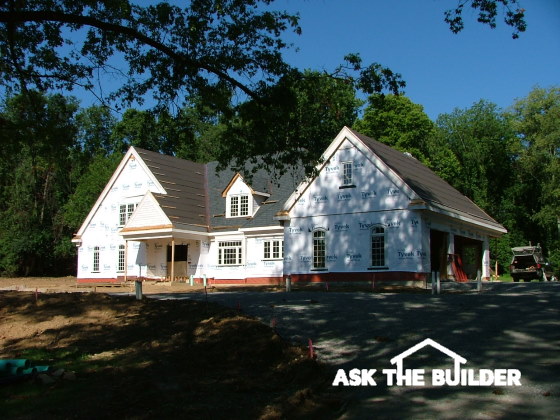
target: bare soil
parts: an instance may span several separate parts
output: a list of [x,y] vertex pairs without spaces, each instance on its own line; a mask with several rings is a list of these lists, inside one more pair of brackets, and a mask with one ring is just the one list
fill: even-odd
[[[334,418],[345,401],[324,386],[330,383],[330,371],[309,357],[307,349],[289,345],[270,327],[237,311],[202,301],[161,301],[146,299],[139,301],[131,296],[110,296],[104,293],[63,293],[64,287],[75,292],[75,279],[26,279],[0,279],[0,288],[15,286],[38,291],[0,291],[0,358],[27,358],[37,365],[44,364],[73,373],[46,385],[30,379],[16,384],[0,385],[0,410],[3,418],[104,418]],[[49,289],[60,293],[39,292]]]

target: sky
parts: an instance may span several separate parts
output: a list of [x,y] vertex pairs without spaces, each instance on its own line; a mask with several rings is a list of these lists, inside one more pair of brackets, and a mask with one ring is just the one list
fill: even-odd
[[379,63],[402,75],[407,84],[405,94],[414,102],[423,106],[429,117],[434,120],[442,113],[450,113],[456,108],[465,109],[482,99],[496,104],[502,109],[509,107],[518,99],[526,97],[535,86],[543,87],[560,86],[560,0],[518,0],[526,11],[527,31],[514,40],[511,36],[513,29],[505,24],[500,14],[496,30],[477,22],[475,13],[468,8],[464,12],[465,29],[460,34],[452,34],[444,20],[444,11],[456,5],[459,0],[275,0],[275,8],[299,13],[303,35],[288,36],[297,48],[284,55],[288,63],[299,68],[331,71],[342,62],[347,53],[360,53],[364,64]]

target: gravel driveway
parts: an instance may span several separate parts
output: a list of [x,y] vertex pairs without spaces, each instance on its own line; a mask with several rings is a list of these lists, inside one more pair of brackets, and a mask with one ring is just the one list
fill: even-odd
[[[318,359],[333,367],[333,379],[338,368],[378,369],[374,377],[378,386],[347,388],[341,391],[351,398],[341,418],[469,418],[484,419],[527,418],[559,418],[560,404],[560,283],[547,283],[507,284],[486,284],[483,293],[449,293],[438,295],[403,293],[350,293],[297,291],[289,293],[238,292],[210,293],[207,300],[238,308],[268,324],[274,323],[281,337],[306,346],[309,338],[313,341]],[[467,362],[464,368],[481,369],[520,369],[522,387],[452,387],[446,386],[400,387],[387,385],[382,369],[394,368],[389,360],[426,338],[430,338],[465,358]],[[410,357],[411,368],[452,368],[452,363],[448,357],[429,346]],[[150,295],[170,299],[205,299],[204,294]]]

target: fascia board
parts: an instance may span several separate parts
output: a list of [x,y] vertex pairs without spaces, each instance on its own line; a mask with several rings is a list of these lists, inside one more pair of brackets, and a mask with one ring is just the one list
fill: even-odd
[[153,183],[158,187],[159,191],[163,194],[167,194],[167,191],[152,172],[151,170],[144,161],[141,156],[132,145],[130,148],[134,155],[137,160],[142,168],[150,177]]
[[488,231],[492,232],[498,236],[502,235],[507,233],[507,229],[483,221],[469,216],[450,208],[438,207],[432,205],[424,204],[426,205],[419,206],[409,207],[409,209],[414,210],[427,210],[437,214],[439,214],[471,224],[482,228]]
[[244,228],[239,229],[240,232],[243,232],[249,235],[253,234],[257,234],[267,232],[283,232],[285,227],[281,226],[266,226],[266,227]]
[[[142,199],[123,228],[126,229],[130,225],[134,225],[135,220],[138,216],[142,210],[144,203],[150,201],[154,203],[157,207],[160,217],[166,221],[166,224],[172,224],[168,217],[162,209],[159,203],[151,191],[148,190],[144,195]],[[162,222],[158,224],[163,224]]]
[[[344,127],[330,144],[321,157],[320,163],[315,166],[316,173],[319,174],[327,164],[329,160],[335,153],[346,138],[350,136],[354,137],[347,127]],[[317,177],[317,175],[309,177],[300,183],[296,189],[287,200],[282,209],[286,212],[290,212],[297,201],[306,191]]]
[[107,195],[123,170],[131,155],[136,151],[131,147],[126,153],[108,182],[83,222],[75,236],[82,236],[86,228],[89,224],[91,220],[101,205]]
[[106,197],[120,175],[131,156],[134,156],[135,159],[150,177],[156,186],[164,193],[166,193],[166,191],[145,163],[137,151],[131,146],[126,153],[100,195],[76,234],[76,236],[82,236],[86,228]]
[[[419,197],[408,185],[404,180],[389,167],[368,147],[357,137],[356,137],[348,127],[344,127],[323,153],[321,163],[316,166],[317,173],[320,173],[329,161],[345,140],[347,140],[357,147],[357,149],[370,159],[372,163],[396,185],[400,189],[405,193],[410,200],[418,199]],[[298,198],[303,195],[317,177],[317,176],[304,180],[290,196],[283,207],[284,211],[290,212],[297,201]]]

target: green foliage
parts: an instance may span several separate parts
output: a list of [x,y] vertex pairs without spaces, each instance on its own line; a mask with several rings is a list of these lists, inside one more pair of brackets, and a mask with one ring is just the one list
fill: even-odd
[[505,23],[514,29],[512,36],[513,40],[519,38],[519,34],[525,31],[527,26],[525,20],[525,9],[521,8],[519,0],[468,0],[466,1],[460,1],[455,9],[450,9],[445,12],[445,22],[449,24],[450,29],[453,33],[457,33],[463,30],[464,26],[462,15],[465,5],[470,5],[473,10],[478,14],[478,22],[485,24],[492,28],[496,28],[496,18],[499,13],[499,5],[501,5]]
[[353,126],[356,130],[377,140],[404,152],[408,152],[418,159],[429,164],[429,143],[434,134],[434,124],[424,112],[422,106],[414,103],[405,96],[389,95],[382,95],[378,94],[370,96],[368,104],[361,119],[357,120]]
[[317,72],[307,71],[302,74],[296,71],[266,92],[267,102],[251,101],[237,107],[233,118],[226,120],[218,157],[221,162],[228,163],[235,168],[242,171],[248,162],[280,174],[294,166],[301,165],[310,173],[324,150],[343,126],[350,126],[356,117],[361,102],[356,99],[353,85],[344,80]]
[[281,36],[287,31],[300,32],[297,16],[267,8],[272,0],[193,0],[181,6],[162,3],[147,5],[125,0],[115,1],[92,1],[32,0],[24,3],[3,2],[0,8],[0,22],[3,26],[0,36],[0,56],[5,57],[0,68],[3,83],[18,92],[33,88],[43,91],[60,88],[70,90],[77,84],[93,91],[98,78],[110,74],[113,79],[118,75],[111,66],[111,58],[117,55],[124,59],[127,68],[121,70],[120,86],[108,98],[119,99],[118,104],[126,106],[149,95],[162,104],[183,100],[194,94],[220,109],[236,90],[253,98],[260,79],[272,83],[289,68],[282,60],[282,52],[287,46]]
[[530,218],[527,223],[532,228],[527,233],[530,240],[547,244],[544,248],[553,253],[557,253],[560,248],[560,88],[554,87],[547,89],[536,87],[527,97],[517,101],[510,110],[510,115],[513,120],[513,125],[517,138],[515,151],[516,155],[516,181],[519,186],[520,203],[526,211]]
[[83,151],[85,156],[93,156],[99,153],[108,154],[116,152],[120,152],[120,146],[113,143],[113,131],[117,120],[108,107],[104,106],[92,106],[85,109],[81,109],[76,116],[76,123],[78,131],[78,141],[80,146],[80,150]]
[[77,231],[86,217],[117,167],[122,158],[121,153],[117,153],[107,156],[101,154],[94,156],[91,162],[85,171],[80,177],[75,189],[63,207],[63,220],[66,226]]
[[46,97],[36,92],[29,92],[9,99],[4,105],[2,118],[7,121],[6,128],[2,130],[2,137],[7,146],[3,153],[2,160],[0,203],[0,229],[3,233],[0,239],[0,273],[15,274],[31,274],[43,272],[53,267],[54,261],[52,251],[59,240],[68,233],[56,222],[60,220],[60,209],[71,189],[70,176],[72,165],[69,153],[72,147],[76,132],[73,121],[77,106],[75,100],[56,95]]
[[490,213],[496,215],[499,211],[502,193],[506,189],[512,185],[512,159],[511,152],[514,140],[514,136],[508,119],[497,109],[496,105],[485,101],[479,101],[470,108],[463,110],[456,109],[450,114],[443,114],[439,116],[436,124],[438,128],[438,135],[443,137],[443,141],[456,157],[459,164],[458,173],[453,185]]

